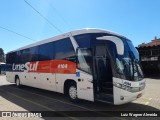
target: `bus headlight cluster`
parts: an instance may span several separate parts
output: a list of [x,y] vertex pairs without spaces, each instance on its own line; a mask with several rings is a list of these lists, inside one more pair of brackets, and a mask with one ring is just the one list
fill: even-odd
[[115,86],[121,89],[131,92],[138,92],[142,90],[142,89],[139,88],[141,87],[132,87],[128,86],[118,83],[114,83],[114,87]]

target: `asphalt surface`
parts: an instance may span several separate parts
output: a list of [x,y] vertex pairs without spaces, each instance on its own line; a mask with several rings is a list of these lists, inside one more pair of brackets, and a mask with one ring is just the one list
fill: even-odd
[[[160,111],[160,78],[145,78],[146,80],[146,84],[145,95],[138,99],[130,103],[129,103],[122,105],[115,106],[110,104],[98,102],[91,102],[83,100],[81,100],[77,103],[72,103],[67,97],[62,94],[44,90],[39,89],[25,86],[20,87],[22,88],[18,88],[13,84],[7,82],[5,76],[0,76],[0,112],[8,111],[31,112],[35,111],[40,113],[42,112],[49,115],[46,118],[45,116],[39,117],[29,118],[32,119],[72,119],[76,120],[83,119],[98,119],[96,120],[103,119],[113,119],[117,120],[117,119],[121,120],[130,119],[151,119],[151,117],[118,117],[113,113],[124,113],[124,111],[136,111],[140,112],[155,111]],[[25,117],[16,117],[12,118],[6,117],[0,117],[0,120],[13,119],[17,120],[18,119],[22,120],[23,119],[29,119]],[[60,116],[58,117],[48,117],[52,114]],[[158,117],[153,117],[154,119],[158,119]],[[85,117],[84,113],[88,113]],[[72,115],[69,114],[71,113]]]

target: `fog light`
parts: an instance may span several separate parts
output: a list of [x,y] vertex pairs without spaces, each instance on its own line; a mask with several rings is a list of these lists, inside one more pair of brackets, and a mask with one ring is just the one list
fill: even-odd
[[119,97],[121,98],[119,99],[124,100],[124,97],[122,96]]

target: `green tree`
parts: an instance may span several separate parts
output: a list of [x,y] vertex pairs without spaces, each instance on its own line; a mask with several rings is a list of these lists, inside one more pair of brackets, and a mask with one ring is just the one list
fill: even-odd
[[5,56],[4,52],[2,48],[0,48],[0,62],[4,62],[5,60]]

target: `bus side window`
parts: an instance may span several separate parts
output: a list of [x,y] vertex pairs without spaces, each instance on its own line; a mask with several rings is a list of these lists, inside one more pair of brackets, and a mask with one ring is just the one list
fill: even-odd
[[55,54],[54,47],[54,43],[52,42],[49,43],[40,45],[39,48],[39,58],[40,62],[42,60],[50,60],[54,59]]
[[91,63],[92,59],[91,51],[88,49],[84,49],[78,48],[77,51],[77,68],[78,68],[86,72],[91,74],[92,68],[92,64],[91,66],[92,61]]
[[55,42],[55,59],[65,59],[70,57],[75,56],[75,52],[72,44],[69,38],[64,38],[66,39],[59,40]]

